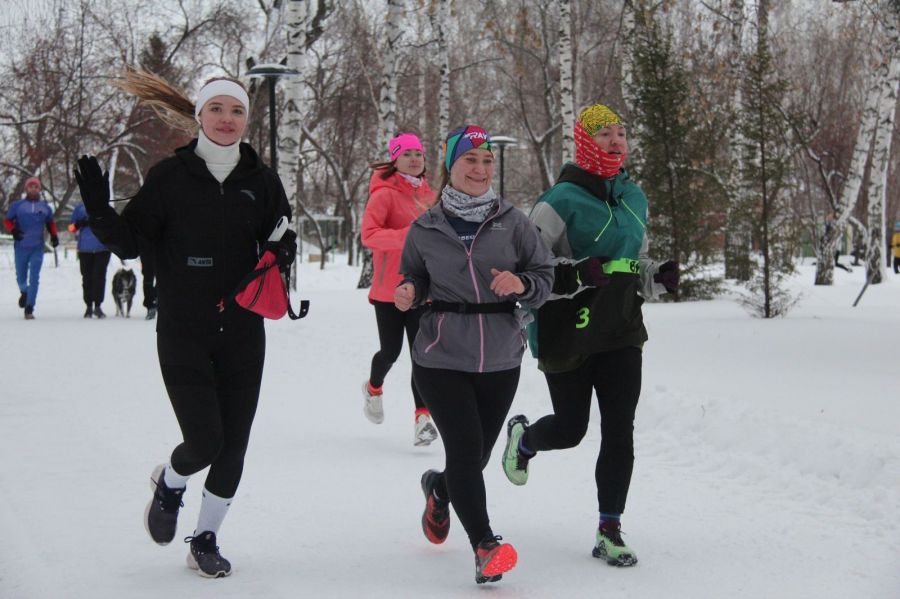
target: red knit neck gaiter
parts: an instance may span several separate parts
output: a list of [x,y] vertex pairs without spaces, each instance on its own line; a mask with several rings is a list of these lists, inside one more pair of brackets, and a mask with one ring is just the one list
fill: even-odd
[[574,130],[575,152],[575,163],[586,171],[604,178],[609,178],[617,175],[626,158],[626,154],[615,155],[602,150],[579,122],[576,122]]

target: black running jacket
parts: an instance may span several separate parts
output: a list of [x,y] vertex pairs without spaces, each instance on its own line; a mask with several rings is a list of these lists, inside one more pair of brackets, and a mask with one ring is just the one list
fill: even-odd
[[262,162],[250,145],[241,142],[239,163],[221,185],[212,175],[203,160],[195,154],[196,139],[150,169],[142,187],[119,216],[112,208],[90,218],[90,224],[98,238],[120,258],[136,258],[143,247],[150,247],[157,264],[158,296],[157,331],[187,334],[204,334],[259,324],[261,317],[234,304],[223,304],[243,277],[255,268],[263,245],[280,217],[290,217],[290,208],[280,180],[275,172]]

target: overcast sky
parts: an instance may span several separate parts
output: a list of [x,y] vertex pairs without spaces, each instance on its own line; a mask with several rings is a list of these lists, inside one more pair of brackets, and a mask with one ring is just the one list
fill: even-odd
[[34,25],[53,14],[55,7],[70,3],[77,3],[77,0],[3,0],[3,8],[0,12],[0,31],[4,31],[11,27]]

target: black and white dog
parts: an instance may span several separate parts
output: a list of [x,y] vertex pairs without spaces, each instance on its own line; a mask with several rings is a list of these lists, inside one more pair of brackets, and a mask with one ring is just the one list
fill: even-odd
[[136,290],[136,276],[131,270],[124,268],[120,268],[114,275],[112,281],[112,293],[116,306],[116,316],[122,316],[129,319],[133,300]]

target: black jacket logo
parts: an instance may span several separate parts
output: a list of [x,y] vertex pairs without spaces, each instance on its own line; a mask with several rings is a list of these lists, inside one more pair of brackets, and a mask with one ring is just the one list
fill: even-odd
[[240,191],[245,194],[249,197],[251,201],[255,201],[255,196],[252,190],[245,189],[241,189]]
[[187,257],[187,265],[193,267],[213,267],[213,257]]

